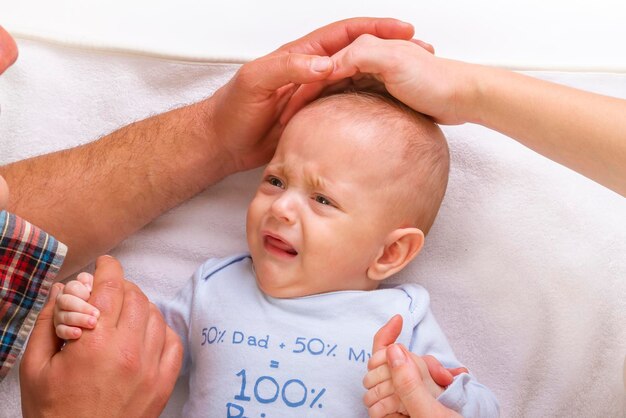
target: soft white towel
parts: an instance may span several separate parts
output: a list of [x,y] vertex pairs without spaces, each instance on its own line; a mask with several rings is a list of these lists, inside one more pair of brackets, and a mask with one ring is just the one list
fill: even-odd
[[[444,127],[450,143],[452,162],[450,185],[440,214],[427,240],[425,251],[396,281],[418,281],[431,291],[434,311],[459,358],[499,397],[504,417],[622,417],[625,413],[622,374],[626,343],[626,199],[530,151],[510,139],[478,126]],[[237,66],[187,64],[130,56],[77,50],[29,41],[20,41],[20,60],[0,80],[0,164],[90,141],[128,122],[205,97],[230,77]],[[128,277],[136,281],[149,296],[174,294],[203,259],[245,250],[244,227],[246,205],[258,181],[258,170],[231,177],[164,215],[121,244],[112,254],[122,259]],[[595,91],[626,98],[626,74],[541,73],[533,75]],[[16,369],[0,387],[0,417],[20,416]],[[178,416],[184,397],[184,385],[180,386],[164,416]]]

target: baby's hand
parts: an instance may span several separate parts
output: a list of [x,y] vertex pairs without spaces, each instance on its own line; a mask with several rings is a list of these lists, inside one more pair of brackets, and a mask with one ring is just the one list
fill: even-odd
[[62,339],[67,340],[76,339],[80,337],[82,333],[82,328],[89,329],[93,329],[95,326],[100,313],[95,307],[86,302],[89,298],[93,284],[93,275],[83,272],[78,275],[76,280],[73,280],[67,283],[57,296],[54,312],[54,324],[57,336]]
[[[378,350],[370,359],[368,363],[368,372],[363,380],[363,384],[368,390],[364,397],[364,403],[368,407],[371,418],[382,417],[395,413],[404,415],[408,415],[407,409],[395,393],[389,366],[386,360],[386,350]],[[415,354],[411,353],[411,358],[417,365],[422,379],[430,394],[436,399],[445,389],[438,385],[432,377],[427,366],[426,361],[430,361],[431,356],[427,356],[421,357]],[[372,408],[375,404],[376,408]]]
[[[364,379],[363,384],[367,390],[363,400],[371,417],[397,416],[399,414],[408,415],[407,409],[396,394],[391,376],[390,368],[387,363],[386,352],[387,347],[395,342],[402,331],[403,321],[401,315],[395,315],[382,327],[378,331],[374,337],[372,355],[368,363],[368,372]],[[421,357],[411,353],[412,359],[418,367],[423,383],[431,395],[436,399],[444,390],[442,386],[452,384],[453,376],[466,369],[450,370],[444,369],[434,357],[430,356]]]

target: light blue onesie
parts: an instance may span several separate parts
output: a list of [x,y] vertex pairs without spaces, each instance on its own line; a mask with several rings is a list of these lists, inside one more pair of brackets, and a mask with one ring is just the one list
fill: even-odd
[[[425,289],[414,284],[372,291],[341,291],[290,299],[277,299],[266,295],[258,289],[250,256],[246,254],[222,259],[212,259],[204,263],[175,299],[160,305],[167,322],[181,336],[185,350],[182,374],[189,374],[190,396],[184,407],[184,416],[197,417],[285,418],[290,417],[367,417],[367,411],[362,401],[365,390],[362,385],[375,332],[395,314],[402,314],[404,321],[403,331],[398,340],[418,355],[431,354],[447,367],[461,367],[429,309],[429,296]],[[459,375],[439,398],[442,403],[465,416],[496,417],[499,412],[497,402],[493,394],[470,375]]]

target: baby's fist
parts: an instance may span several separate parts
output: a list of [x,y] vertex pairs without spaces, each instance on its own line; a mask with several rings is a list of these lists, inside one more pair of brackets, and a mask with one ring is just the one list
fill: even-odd
[[93,284],[93,275],[83,272],[78,275],[76,280],[73,280],[67,283],[57,296],[54,312],[54,324],[56,333],[59,338],[66,340],[76,339],[80,337],[82,333],[82,328],[93,329],[95,326],[100,313],[95,307],[86,302],[89,298]]

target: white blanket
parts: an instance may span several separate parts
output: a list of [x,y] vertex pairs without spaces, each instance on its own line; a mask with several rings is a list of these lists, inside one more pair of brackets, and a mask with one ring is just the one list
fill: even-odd
[[[449,140],[452,157],[450,185],[439,216],[418,259],[395,281],[417,281],[431,291],[434,311],[458,356],[499,397],[504,417],[624,417],[623,367],[626,343],[626,199],[522,147],[513,140],[478,126],[443,127]],[[21,40],[19,62],[0,79],[0,164],[88,142],[127,123],[208,96],[237,70],[235,65],[177,63],[143,57],[80,50]],[[245,250],[244,227],[246,205],[258,181],[258,170],[231,177],[161,217],[130,238],[111,253],[121,259],[128,277],[136,281],[149,296],[174,294],[203,259]],[[626,98],[626,74],[536,73],[532,75],[594,91]],[[19,417],[18,373],[15,369],[0,386],[0,417]],[[163,416],[178,416],[185,392],[181,384]]]

